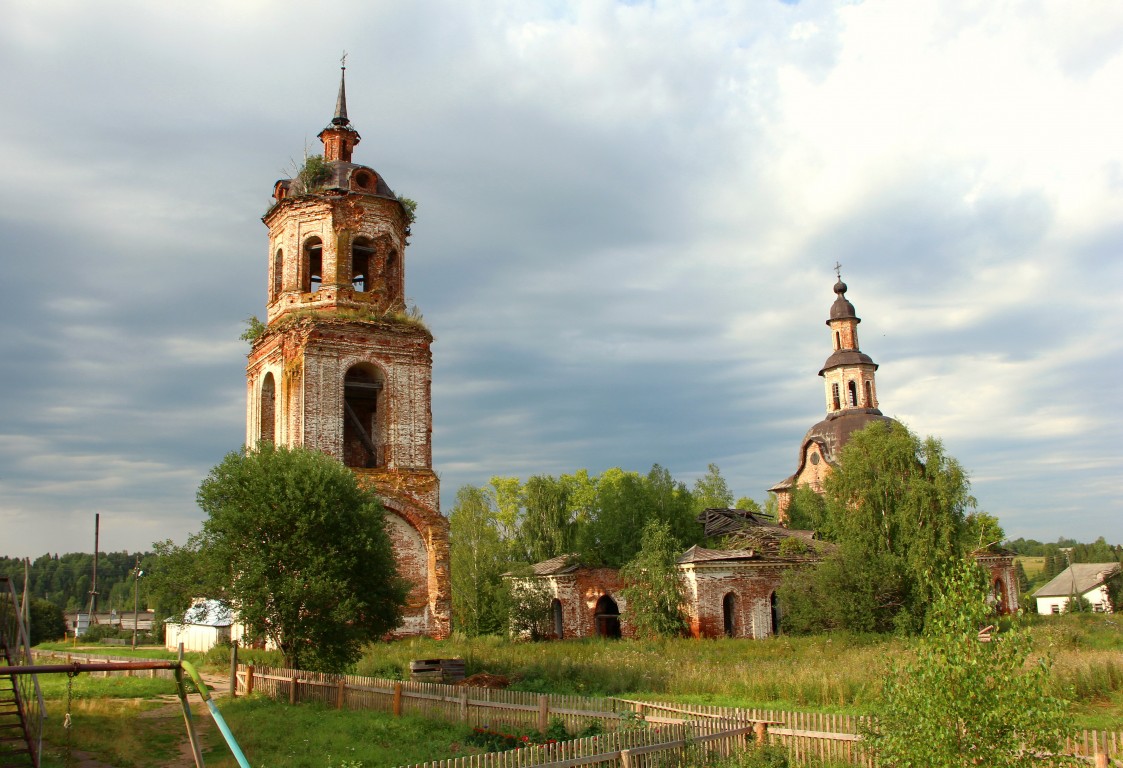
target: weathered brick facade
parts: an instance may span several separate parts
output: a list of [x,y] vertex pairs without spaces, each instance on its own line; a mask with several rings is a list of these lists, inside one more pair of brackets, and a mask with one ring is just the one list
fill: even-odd
[[823,493],[823,483],[837,461],[839,453],[851,434],[874,421],[890,421],[878,408],[875,374],[878,367],[871,358],[859,350],[857,327],[860,322],[853,305],[846,298],[847,285],[840,280],[833,286],[836,297],[826,322],[831,334],[832,352],[818,374],[824,378],[826,417],[808,430],[800,444],[796,472],[768,490],[777,496],[777,508],[780,521],[786,521],[792,490],[799,486],[807,486],[818,493]]
[[247,445],[266,439],[280,445],[312,447],[340,460],[355,471],[361,483],[377,492],[389,514],[387,523],[400,573],[412,584],[403,622],[395,634],[443,637],[449,635],[451,606],[447,520],[439,513],[439,482],[432,469],[431,354],[432,334],[406,311],[404,300],[404,257],[410,222],[409,212],[374,169],[349,162],[360,135],[349,124],[342,81],[336,115],[320,136],[326,150],[319,176],[278,181],[274,187],[275,203],[262,219],[269,229],[267,325],[263,334],[253,342],[247,366]]
[[1018,585],[1015,566],[1015,553],[995,545],[972,553],[977,563],[987,571],[991,588],[991,599],[996,611],[1001,614],[1016,614],[1020,609]]

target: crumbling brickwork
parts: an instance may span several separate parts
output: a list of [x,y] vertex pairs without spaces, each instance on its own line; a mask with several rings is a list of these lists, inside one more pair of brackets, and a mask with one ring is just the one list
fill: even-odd
[[301,178],[278,181],[274,186],[275,205],[262,217],[269,230],[266,329],[253,343],[247,366],[247,445],[261,440],[319,450],[352,467],[361,483],[375,491],[384,504],[399,573],[412,584],[403,622],[394,635],[446,637],[450,630],[451,603],[447,521],[439,512],[439,482],[432,468],[431,354],[432,334],[404,309],[404,255],[411,221],[406,209],[374,169],[349,162],[360,137],[348,122],[342,83],[336,116],[319,137],[325,142],[326,169],[316,182]]
[[794,566],[787,564],[741,561],[691,564],[680,566],[687,586],[688,602],[688,616],[691,634],[699,638],[713,638],[725,636],[760,639],[769,637],[777,632],[779,615],[776,593],[785,570]]

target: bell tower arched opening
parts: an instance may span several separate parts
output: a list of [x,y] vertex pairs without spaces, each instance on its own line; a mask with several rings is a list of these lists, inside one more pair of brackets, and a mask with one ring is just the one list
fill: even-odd
[[265,374],[261,385],[260,402],[260,428],[259,441],[276,442],[276,389],[274,375],[270,372]]
[[343,463],[349,467],[376,468],[386,466],[386,450],[382,437],[384,418],[379,400],[385,383],[381,373],[374,365],[358,364],[348,369],[344,381]]
[[371,261],[375,251],[370,239],[365,237],[355,238],[352,244],[351,251],[352,256],[351,263],[351,277],[353,290],[360,292],[369,292],[373,287],[373,276],[371,272]]
[[320,237],[311,237],[304,243],[301,267],[301,290],[306,293],[318,291],[323,282],[323,245]]

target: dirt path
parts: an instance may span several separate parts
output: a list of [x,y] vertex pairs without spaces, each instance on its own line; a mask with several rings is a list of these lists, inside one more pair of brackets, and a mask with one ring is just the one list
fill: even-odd
[[[150,719],[171,719],[178,722],[182,733],[178,748],[178,754],[172,761],[161,764],[160,768],[196,768],[189,738],[183,725],[183,711],[181,702],[177,696],[160,697],[167,702],[163,706],[143,713],[138,717]],[[205,703],[196,695],[189,698],[196,733],[200,740],[205,743],[207,736],[216,727]],[[229,678],[205,673],[200,673],[212,699],[217,700],[228,696]],[[91,765],[80,768],[103,768]]]

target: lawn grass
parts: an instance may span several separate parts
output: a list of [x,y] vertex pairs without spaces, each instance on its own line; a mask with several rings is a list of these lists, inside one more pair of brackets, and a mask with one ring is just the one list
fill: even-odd
[[[465,740],[471,730],[466,726],[408,716],[396,718],[384,712],[337,710],[316,704],[289,705],[256,696],[220,701],[220,709],[251,765],[272,768],[325,768],[361,764],[365,767],[406,765],[479,752],[477,748],[467,746]],[[207,736],[207,748],[204,753],[206,765],[215,768],[234,768],[237,764],[215,728]]]

